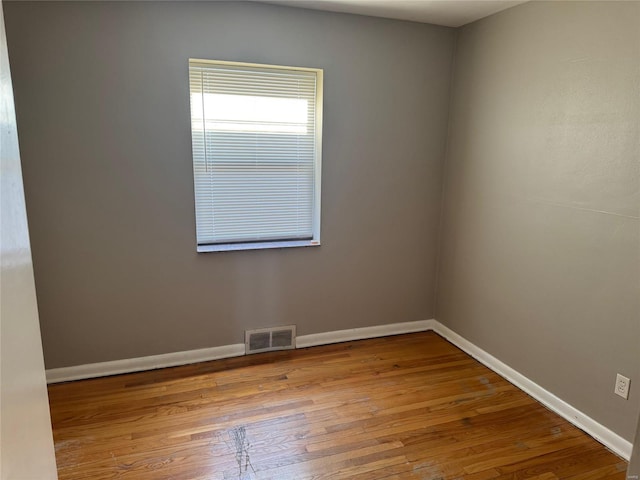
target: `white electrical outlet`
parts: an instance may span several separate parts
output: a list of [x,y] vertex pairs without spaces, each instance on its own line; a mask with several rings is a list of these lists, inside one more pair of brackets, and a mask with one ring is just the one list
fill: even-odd
[[615,387],[614,392],[618,395],[626,399],[628,399],[630,379],[620,374],[617,374]]

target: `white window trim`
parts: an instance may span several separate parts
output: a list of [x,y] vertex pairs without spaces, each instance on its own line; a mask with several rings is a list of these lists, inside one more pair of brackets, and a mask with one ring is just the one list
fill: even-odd
[[313,227],[313,235],[311,239],[297,240],[279,240],[259,242],[246,242],[211,244],[197,244],[197,253],[212,252],[284,248],[314,246],[320,246],[321,214],[322,130],[323,122],[323,69],[252,63],[189,58],[189,64],[193,63],[276,69],[305,71],[314,72],[316,76],[316,97],[315,114],[316,118],[314,146],[315,156],[314,183],[314,208],[312,221]]
[[320,241],[310,240],[293,240],[291,241],[281,241],[259,242],[236,243],[224,244],[219,244],[197,245],[197,253],[248,250],[256,250],[280,248],[320,246]]

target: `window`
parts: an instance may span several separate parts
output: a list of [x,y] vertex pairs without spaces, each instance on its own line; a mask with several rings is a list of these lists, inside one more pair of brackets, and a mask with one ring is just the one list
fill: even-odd
[[316,69],[190,59],[189,64],[192,140],[198,252],[229,250],[320,245],[321,116],[322,112],[322,70]]

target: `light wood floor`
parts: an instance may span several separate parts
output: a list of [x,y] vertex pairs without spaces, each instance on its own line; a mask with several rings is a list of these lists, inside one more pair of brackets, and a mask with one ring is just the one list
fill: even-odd
[[488,479],[590,479],[625,479],[626,462],[434,333],[419,333],[292,351],[263,354],[140,373],[54,385],[49,388],[59,479],[138,479],[142,480],[357,479],[483,480]]

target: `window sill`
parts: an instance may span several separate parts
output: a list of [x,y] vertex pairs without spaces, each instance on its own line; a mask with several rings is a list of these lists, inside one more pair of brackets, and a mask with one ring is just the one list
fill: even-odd
[[243,243],[227,244],[205,245],[197,245],[197,253],[232,251],[245,250],[257,250],[279,248],[301,247],[320,246],[320,242],[316,240],[295,240],[293,241],[279,241],[259,242]]

